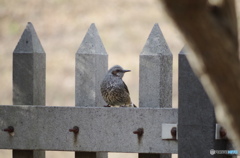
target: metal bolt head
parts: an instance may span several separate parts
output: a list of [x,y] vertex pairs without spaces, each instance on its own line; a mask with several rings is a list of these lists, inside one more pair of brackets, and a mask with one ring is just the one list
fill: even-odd
[[71,129],[69,129],[69,132],[73,132],[74,134],[78,134],[79,132],[79,127],[77,126],[75,126]]
[[176,138],[177,131],[176,127],[173,127],[171,130],[171,134],[173,138]]
[[133,131],[133,134],[137,134],[138,136],[142,136],[144,133],[144,129],[143,128],[139,128],[135,131]]
[[12,126],[8,126],[8,128],[5,128],[3,131],[10,133],[13,133],[14,131],[14,127]]
[[227,134],[224,128],[222,126],[219,131],[220,135],[221,139],[222,138],[226,137]]

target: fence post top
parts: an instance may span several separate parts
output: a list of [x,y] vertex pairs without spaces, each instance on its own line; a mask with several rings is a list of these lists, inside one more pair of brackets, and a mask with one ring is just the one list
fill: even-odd
[[89,28],[79,48],[77,52],[77,54],[98,54],[107,55],[107,53],[105,49],[101,39],[99,35],[98,31],[94,23],[92,23]]
[[184,45],[184,46],[179,53],[179,55],[184,55],[191,54],[191,49],[188,45]]
[[166,55],[171,54],[171,52],[167,44],[160,28],[158,24],[156,22],[153,27],[150,34],[144,47],[141,53],[141,55],[153,55],[162,54]]
[[23,33],[22,34],[20,39],[13,53],[45,53],[45,52],[38,37],[36,32],[31,22],[28,22],[26,27]]

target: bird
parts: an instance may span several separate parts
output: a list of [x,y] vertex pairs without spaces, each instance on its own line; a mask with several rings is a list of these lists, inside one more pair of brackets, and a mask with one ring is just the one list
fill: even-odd
[[117,65],[116,65],[111,68],[108,71],[100,86],[101,90],[101,93],[104,100],[108,105],[104,106],[106,107],[110,107],[113,106],[113,107],[117,106],[122,107],[136,107],[132,102],[130,96],[130,94],[128,88],[122,79],[124,75],[126,72],[130,72],[130,70],[124,70],[121,66]]

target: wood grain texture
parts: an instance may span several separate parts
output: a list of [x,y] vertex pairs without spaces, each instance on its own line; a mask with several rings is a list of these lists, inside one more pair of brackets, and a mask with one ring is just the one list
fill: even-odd
[[[198,77],[199,77],[203,85],[211,99],[215,107],[216,115],[219,122],[228,130],[230,137],[240,151],[240,121],[239,117],[240,105],[239,107],[240,99],[239,95],[240,93],[240,66],[238,54],[238,39],[236,21],[235,3],[234,0],[223,0],[221,4],[213,6],[214,5],[209,4],[207,0],[198,0],[194,1],[190,0],[183,0],[180,2],[176,0],[168,1],[170,0],[162,0],[163,3],[170,16],[184,36],[190,47],[194,50],[193,54],[188,56],[190,63]],[[216,10],[210,9],[214,7]]]

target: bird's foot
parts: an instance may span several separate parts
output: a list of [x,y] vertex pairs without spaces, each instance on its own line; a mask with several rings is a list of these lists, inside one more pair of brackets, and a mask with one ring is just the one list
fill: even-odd
[[104,105],[104,107],[112,107],[109,105]]
[[130,104],[128,105],[122,105],[119,107],[132,107],[136,108],[138,107],[134,104]]

